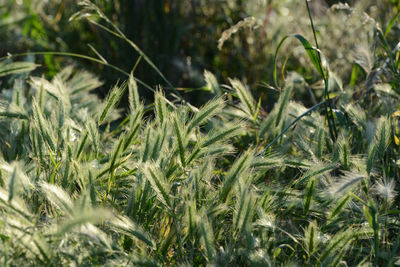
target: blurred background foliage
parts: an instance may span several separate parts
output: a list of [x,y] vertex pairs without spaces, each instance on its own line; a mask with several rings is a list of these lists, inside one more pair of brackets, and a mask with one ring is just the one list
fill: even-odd
[[[312,33],[304,1],[284,0],[95,0],[96,5],[136,44],[143,50],[174,86],[187,92],[195,91],[197,95],[187,93],[186,97],[196,104],[202,101],[200,92],[204,86],[203,75],[204,70],[211,70],[221,82],[226,82],[229,77],[237,77],[249,85],[256,98],[261,98],[267,105],[276,101],[277,95],[268,85],[272,85],[273,60],[278,43],[288,33],[299,33],[312,41]],[[110,63],[115,65],[128,72],[134,67],[139,55],[129,45],[98,27],[84,21],[69,21],[70,17],[81,8],[75,0],[0,0],[0,40],[0,53],[3,57],[8,53],[13,54],[30,51],[57,51],[70,52],[97,57],[95,50]],[[332,73],[338,77],[341,82],[349,82],[354,63],[361,66],[365,75],[373,68],[376,24],[385,29],[387,23],[399,13],[399,0],[381,0],[347,1],[350,6],[341,5],[329,8],[339,1],[315,0],[311,4],[321,49],[327,59]],[[84,60],[51,55],[27,58],[43,65],[40,71],[51,77],[65,65],[72,64],[90,70],[103,79],[104,85],[98,94],[104,96],[116,81],[126,79],[122,74],[100,64]],[[278,69],[285,63],[286,76],[300,74],[299,83],[303,87],[312,88],[314,97],[319,97],[318,75],[306,65],[308,60],[300,44],[291,41],[280,50],[278,61]],[[168,89],[159,76],[142,59],[134,75],[153,87],[161,85]],[[218,40],[224,32],[247,17],[254,17],[255,24],[236,31],[225,41],[221,49],[218,49]],[[387,38],[391,47],[396,47],[400,29],[396,23]],[[299,90],[297,97],[303,99],[306,104],[311,104],[312,100],[307,90]],[[358,12],[348,12],[354,8]]]

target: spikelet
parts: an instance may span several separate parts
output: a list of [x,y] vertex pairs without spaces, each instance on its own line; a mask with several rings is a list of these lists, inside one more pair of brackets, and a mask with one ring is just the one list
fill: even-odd
[[304,245],[306,252],[308,255],[308,257],[310,257],[318,250],[318,246],[321,241],[319,230],[319,228],[315,221],[313,221],[305,228],[304,233]]
[[233,222],[234,226],[236,232],[240,235],[243,233],[251,230],[251,222],[252,218],[255,208],[255,198],[252,192],[247,188],[243,188],[239,194],[240,194],[236,201],[236,211],[234,214],[234,218]]
[[166,118],[168,118],[168,111],[165,99],[165,97],[161,89],[160,89],[156,91],[155,96],[155,100],[156,113],[156,117],[160,126],[166,121]]
[[177,147],[180,157],[181,163],[183,167],[186,167],[186,157],[185,153],[186,149],[186,133],[185,129],[181,126],[181,124],[178,120],[176,116],[174,116],[173,119],[173,125],[176,136],[177,143]]
[[141,105],[134,113],[133,111],[129,117],[129,127],[128,131],[126,135],[125,142],[123,149],[125,151],[133,142],[139,133],[142,122],[143,112],[143,108]]
[[365,178],[365,176],[361,174],[357,173],[349,172],[344,172],[344,175],[341,176],[336,178],[336,181],[329,186],[326,191],[326,195],[329,197],[335,199],[333,198],[341,197],[345,195],[362,182]]
[[263,24],[253,17],[247,17],[240,21],[236,24],[223,32],[221,36],[218,41],[218,49],[220,49],[221,50],[224,43],[231,38],[232,35],[242,28],[248,28],[253,29],[258,27]]
[[329,213],[329,220],[331,220],[335,218],[337,216],[344,210],[345,210],[348,203],[352,198],[350,194],[346,194],[348,195],[345,195],[341,198],[340,198],[332,205],[330,210]]
[[34,118],[34,122],[36,125],[39,133],[49,146],[52,151],[55,151],[55,139],[53,133],[52,127],[49,125],[49,121],[45,119],[44,115],[35,99],[33,99],[32,102],[32,106]]
[[94,151],[95,155],[99,154],[100,150],[100,137],[99,133],[98,128],[95,121],[93,119],[89,118],[86,124],[88,136],[90,137]]
[[244,126],[242,123],[238,122],[239,123],[231,124],[227,123],[222,127],[221,128],[207,134],[206,138],[203,139],[201,145],[203,147],[207,147],[213,145],[218,142],[222,142],[227,140],[232,137],[237,135],[242,128],[244,128]]
[[211,264],[214,260],[216,254],[215,247],[215,243],[213,229],[208,218],[206,214],[202,214],[204,215],[198,217],[198,223],[199,227],[200,239],[204,247],[206,259]]
[[270,135],[274,132],[275,128],[275,124],[274,123],[276,120],[276,111],[274,108],[273,112],[269,113],[266,119],[264,119],[261,123],[258,135],[259,138],[264,138],[267,133]]
[[24,170],[25,167],[22,162],[14,162],[10,163],[2,162],[0,165],[0,169],[2,176],[2,183],[8,187],[8,201],[11,201],[15,197],[19,197],[22,192],[30,190],[34,187],[31,181],[27,175]]
[[290,97],[292,90],[292,86],[288,85],[290,86],[285,87],[284,91],[283,92],[280,96],[278,102],[276,106],[277,110],[277,114],[275,120],[275,124],[276,128],[279,124],[281,124],[285,116],[285,112],[289,102]]
[[365,112],[359,105],[354,104],[350,104],[346,107],[346,111],[349,115],[352,121],[357,125],[363,128],[364,129],[366,129],[367,125],[367,120]]
[[229,194],[233,188],[241,174],[245,173],[249,168],[251,164],[253,158],[252,151],[250,150],[246,152],[241,156],[241,157],[236,160],[231,168],[225,176],[224,179],[223,183],[220,189],[220,198],[222,202],[226,201]]
[[231,84],[233,89],[234,89],[240,100],[240,105],[241,107],[250,118],[254,118],[255,114],[256,116],[257,106],[256,101],[255,101],[248,88],[244,87],[246,86],[238,80],[236,79],[231,79],[229,80]]
[[380,196],[385,200],[386,204],[391,204],[396,196],[397,196],[397,193],[395,189],[395,184],[396,186],[395,180],[386,178],[384,178],[382,179],[377,181],[374,187],[376,194]]
[[101,125],[106,119],[115,119],[115,117],[113,118],[111,116],[114,112],[125,91],[127,84],[125,83],[120,86],[116,85],[111,89],[103,105],[103,108],[101,113],[99,113],[98,125]]
[[335,235],[331,237],[326,245],[324,245],[324,248],[319,257],[319,261],[320,260],[322,264],[327,265],[329,264],[333,257],[337,256],[337,251],[345,248],[351,245],[350,241],[354,238],[355,238],[356,229],[349,228],[345,230],[335,234]]
[[71,216],[74,212],[74,206],[72,201],[69,195],[63,190],[59,187],[57,186],[43,182],[39,185],[42,191],[45,195],[48,200],[56,207],[62,211],[64,215]]
[[128,98],[130,111],[133,112],[139,108],[140,106],[140,100],[138,91],[138,87],[136,82],[132,74],[131,74],[129,78],[128,87]]
[[0,61],[0,77],[12,74],[15,74],[20,73],[33,71],[39,65],[35,64],[32,62],[8,62],[7,60],[4,60]]
[[143,242],[150,248],[155,248],[155,243],[152,239],[148,233],[147,233],[140,227],[135,223],[128,218],[124,216],[118,216],[114,218],[113,218],[109,223],[112,229],[113,229],[118,232],[122,233],[129,236],[129,237],[134,238]]
[[157,198],[162,204],[168,208],[170,205],[170,186],[166,179],[164,174],[155,166],[153,164],[147,163],[143,166],[143,171],[145,175],[145,176],[150,183],[152,188],[157,194]]
[[300,177],[299,182],[300,183],[302,183],[314,177],[317,177],[333,170],[337,167],[337,164],[335,163],[321,163],[313,166],[305,173]]
[[222,95],[222,91],[215,76],[210,72],[206,70],[204,72],[204,80],[205,78],[207,88],[208,88],[212,91],[214,95],[218,96],[218,97]]
[[377,123],[376,133],[375,138],[377,146],[377,154],[382,157],[390,143],[391,139],[391,123],[389,118],[385,117],[380,117]]
[[108,220],[112,218],[112,213],[107,210],[103,209],[96,209],[94,210],[87,210],[83,212],[78,214],[74,214],[74,216],[65,220],[64,222],[57,225],[55,234],[58,235],[62,236],[70,232],[75,228],[81,227],[84,226],[89,223],[94,224],[102,222],[105,220]]
[[283,167],[285,164],[285,157],[281,155],[277,154],[272,154],[265,157],[258,157],[253,160],[250,166],[259,170],[266,170]]
[[315,150],[316,150],[314,154],[318,157],[317,158],[321,159],[323,155],[325,146],[325,140],[326,134],[325,129],[321,128],[319,128],[316,135],[317,139],[316,146]]
[[[66,77],[70,76],[69,75],[65,75],[65,77],[61,77],[61,78],[66,84],[66,86],[69,90],[69,95],[70,93],[72,99],[75,99],[75,97],[82,96],[82,94],[87,93],[99,87],[103,84],[96,76],[91,73],[84,71],[79,71],[77,74],[73,75],[71,79],[66,80]],[[69,69],[68,72],[70,71]]]
[[190,121],[187,126],[187,133],[189,133],[196,127],[201,125],[213,116],[217,114],[224,108],[225,104],[224,100],[221,98],[217,98],[211,101],[210,101],[200,108],[198,112],[195,115]]
[[334,159],[340,162],[345,171],[349,171],[350,167],[350,160],[351,156],[350,145],[348,138],[341,134],[336,142],[334,154]]

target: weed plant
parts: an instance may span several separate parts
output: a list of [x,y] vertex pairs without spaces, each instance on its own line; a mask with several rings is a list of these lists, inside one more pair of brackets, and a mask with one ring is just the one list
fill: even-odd
[[[310,63],[306,68],[314,69],[326,93],[314,96],[316,104],[310,108],[295,99],[300,90],[312,90],[299,73],[292,72],[284,77],[278,76],[278,69],[273,70],[280,97],[268,114],[262,108],[262,103],[254,97],[249,87],[238,79],[230,79],[228,84],[220,84],[212,73],[204,72],[205,86],[211,96],[207,103],[197,108],[184,101],[178,94],[166,96],[161,87],[154,91],[154,103],[144,106],[133,71],[126,81],[117,82],[103,101],[93,93],[103,83],[94,74],[67,66],[50,80],[26,73],[36,68],[36,64],[2,59],[0,66],[0,75],[9,79],[10,88],[2,88],[0,99],[0,261],[3,266],[60,266],[128,266],[297,266],[391,266],[399,264],[400,244],[398,190],[399,174],[398,147],[400,143],[399,122],[399,50],[388,45],[387,37],[393,24],[382,30],[375,26],[373,44],[369,46],[371,69],[364,74],[355,67],[348,83],[342,84],[330,70],[327,59],[325,64],[322,50],[318,50],[302,35],[293,35],[282,40],[300,41]],[[100,19],[93,22],[129,41],[118,28],[109,28],[102,23],[108,19],[93,5],[85,1],[85,9],[76,16],[98,15]],[[128,98],[128,109],[119,109],[119,102]],[[278,48],[275,56],[277,68],[282,51]],[[158,71],[149,59],[143,55],[150,67]]]

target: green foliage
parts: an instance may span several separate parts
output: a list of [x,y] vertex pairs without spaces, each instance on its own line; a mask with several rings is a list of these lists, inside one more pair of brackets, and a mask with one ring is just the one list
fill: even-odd
[[[355,64],[360,68],[349,81],[339,68],[334,76],[335,64],[323,64],[312,44],[296,34],[312,61],[303,66],[316,71],[313,85],[303,74],[310,73],[299,68],[283,79],[279,97],[268,113],[262,100],[257,102],[253,88],[238,79],[230,79],[230,86],[221,84],[211,72],[204,72],[208,102],[198,108],[159,87],[154,90],[154,104],[146,105],[140,90],[141,84],[132,71],[127,80],[115,84],[105,99],[100,99],[92,92],[103,84],[98,77],[68,65],[50,79],[34,75],[35,64],[6,61],[1,64],[4,82],[0,95],[0,263],[5,266],[36,265],[53,266],[63,265],[148,266],[288,266],[293,265],[320,266],[391,265],[398,261],[399,245],[398,225],[400,210],[398,198],[399,171],[398,122],[398,51],[389,48],[396,23],[391,19],[384,34],[375,35],[377,28],[370,32],[373,45],[368,46],[367,61],[356,60],[344,68],[354,69]],[[332,140],[327,118],[328,111],[337,124],[338,138]],[[106,15],[92,4],[86,2],[87,11],[94,12],[108,23]],[[345,4],[332,7],[347,12],[347,16],[360,16]],[[234,36],[235,29],[226,34],[224,50]],[[329,98],[335,97],[328,107],[328,94],[320,93],[321,89],[329,89]],[[304,92],[315,102],[311,107],[305,99]],[[112,23],[108,26],[129,41]],[[121,101],[126,98],[129,108],[122,109]],[[321,39],[326,31],[321,28]]]

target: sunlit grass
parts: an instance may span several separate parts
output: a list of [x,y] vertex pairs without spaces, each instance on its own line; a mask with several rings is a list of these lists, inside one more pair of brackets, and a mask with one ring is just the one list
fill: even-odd
[[[220,84],[213,74],[206,71],[204,75],[204,89],[210,93],[210,100],[196,109],[179,95],[167,95],[160,86],[155,92],[153,105],[145,105],[133,74],[125,81],[116,83],[103,101],[93,93],[102,84],[99,77],[71,66],[64,68],[51,80],[31,75],[19,76],[36,68],[35,64],[16,62],[6,59],[0,64],[0,75],[14,81],[11,89],[3,88],[0,94],[0,259],[2,266],[34,265],[53,266],[65,265],[150,266],[280,266],[299,265],[320,266],[391,265],[399,261],[399,251],[398,156],[398,89],[398,51],[388,50],[385,34],[379,36],[370,70],[362,75],[355,74],[348,84],[342,84],[324,62],[325,70],[312,44],[304,36],[296,35],[311,60],[304,68],[317,69],[317,79],[334,85],[324,87],[327,91],[312,108],[306,107],[296,95],[298,91],[311,89],[300,74],[283,76],[275,86],[280,96],[269,113],[262,110],[263,105],[245,83],[232,78],[229,85]],[[119,104],[123,98],[129,98],[125,110]],[[397,67],[390,64],[391,51]],[[338,134],[333,139],[332,126]],[[150,59],[145,59],[158,71]],[[332,100],[331,106],[322,106]],[[115,30],[126,41],[124,35]],[[335,122],[328,125],[328,119]]]

